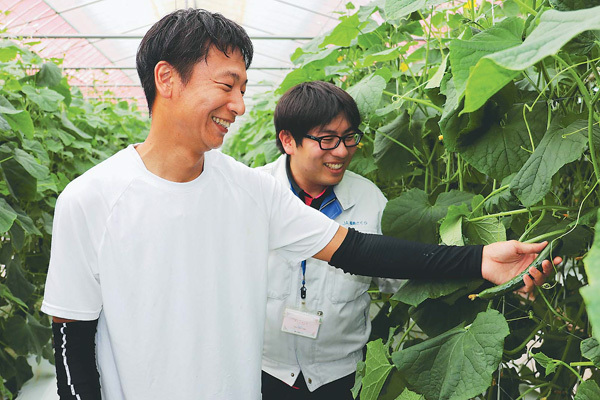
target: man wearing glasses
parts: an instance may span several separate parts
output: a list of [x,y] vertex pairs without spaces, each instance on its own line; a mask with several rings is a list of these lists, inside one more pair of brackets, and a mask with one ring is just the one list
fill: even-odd
[[[314,258],[292,265],[275,250],[269,255],[267,316],[264,339],[262,385],[263,400],[280,399],[353,399],[350,390],[353,386],[357,362],[362,359],[362,350],[368,339],[371,327],[368,316],[370,303],[369,288],[373,278],[344,273]],[[361,120],[356,103],[348,93],[329,83],[316,81],[299,84],[288,91],[279,101],[274,114],[278,148],[283,154],[280,159],[262,168],[289,188],[307,205],[316,209],[342,225],[368,233],[381,234],[380,219],[387,200],[378,188],[369,180],[346,170],[363,135],[358,128]],[[396,291],[399,281],[374,278],[382,291],[391,292]],[[311,326],[299,330],[298,326]]]

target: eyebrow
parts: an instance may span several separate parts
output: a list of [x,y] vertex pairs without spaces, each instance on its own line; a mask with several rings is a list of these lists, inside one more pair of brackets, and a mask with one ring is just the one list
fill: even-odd
[[[238,73],[230,71],[228,71],[224,72],[224,76],[225,75],[233,77],[236,81],[241,81],[241,77]],[[246,79],[244,83],[243,81],[243,84],[247,84],[248,83],[248,79]]]
[[[335,135],[337,134],[337,131],[331,130],[322,130],[319,132],[324,133]],[[356,130],[352,127],[350,127],[344,131],[343,134],[344,134],[351,132]]]

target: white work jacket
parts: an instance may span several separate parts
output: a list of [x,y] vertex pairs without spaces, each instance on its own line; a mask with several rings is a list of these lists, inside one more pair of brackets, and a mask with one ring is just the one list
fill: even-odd
[[[288,307],[300,309],[301,301],[300,292],[302,277],[301,264],[290,264],[274,250],[269,254],[268,277],[268,295],[262,367],[263,371],[292,386],[301,370],[310,392],[321,386],[355,372],[357,362],[362,359],[362,350],[370,335],[371,327],[369,317],[370,297],[367,292],[373,278],[348,274],[321,261],[313,258],[306,261],[305,285],[307,290],[306,309],[322,315],[322,322],[316,340],[281,331],[284,309]],[[387,200],[373,182],[350,171],[346,171],[342,181],[333,188],[340,213],[334,218],[340,225],[367,233],[381,233],[381,217]],[[259,169],[272,175],[291,189],[286,170],[286,156],[282,155],[278,160]],[[394,292],[401,281],[374,278],[383,292]],[[293,226],[289,229],[302,229],[302,226]]]

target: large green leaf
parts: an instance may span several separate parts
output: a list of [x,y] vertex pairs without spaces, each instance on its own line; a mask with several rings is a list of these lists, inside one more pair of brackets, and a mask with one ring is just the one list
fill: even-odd
[[550,4],[556,9],[560,11],[570,11],[583,9],[590,8],[594,7],[598,5],[598,0],[550,0]]
[[40,71],[36,75],[36,82],[39,86],[43,86],[50,87],[57,85],[61,82],[62,77],[62,73],[59,67],[55,64],[51,62],[47,62],[42,65]]
[[88,134],[84,132],[76,126],[69,120],[68,116],[64,113],[62,113],[61,116],[61,121],[63,125],[63,127],[74,133],[81,139],[88,140],[92,139],[92,137]]
[[467,399],[481,394],[491,385],[492,375],[497,369],[502,356],[504,339],[509,333],[508,325],[504,317],[498,312],[493,309],[479,314],[473,323],[466,328],[461,326],[455,328],[436,337],[392,354],[392,359],[397,368],[406,375],[410,387],[423,394],[429,399]]
[[405,282],[393,296],[392,300],[397,301],[414,306],[416,307],[424,301],[429,298],[433,299],[442,297],[455,292],[462,288],[470,287],[473,281],[464,279],[454,280],[422,280],[412,279]]
[[52,334],[51,328],[41,325],[32,315],[28,314],[26,319],[18,315],[13,316],[7,320],[3,334],[3,338],[10,343],[13,350],[19,355],[37,354],[41,356],[43,348],[50,339]]
[[16,110],[17,112],[10,113],[6,113],[6,109],[0,110],[4,115],[4,117],[9,124],[12,129],[23,134],[27,139],[32,139],[34,134],[34,125],[29,112],[25,110]]
[[35,196],[37,192],[37,180],[18,162],[13,158],[2,162],[2,170],[9,189],[11,193],[16,199],[23,200],[32,200]]
[[362,388],[360,396],[360,400],[375,400],[377,399],[386,379],[393,367],[389,362],[388,357],[388,352],[382,340],[380,339],[367,343],[366,363],[366,369],[364,378],[362,380]]
[[438,299],[428,299],[416,307],[410,310],[410,316],[417,324],[422,331],[429,337],[435,337],[462,324],[469,324],[473,322],[479,313],[485,311],[487,306],[485,302],[476,302],[469,300],[468,295],[474,292],[475,289],[481,286],[482,280],[474,280],[472,285],[465,288],[458,289],[456,292]]
[[397,237],[403,239],[435,244],[439,243],[437,232],[438,227],[438,223],[446,214],[449,206],[470,202],[473,195],[469,193],[451,190],[453,191],[440,194],[434,204],[432,205],[427,194],[419,188],[413,188],[387,203],[382,218],[382,229],[384,234]]
[[11,206],[7,203],[5,199],[0,198],[0,233],[4,233],[8,231],[12,226],[17,217],[17,214]]
[[448,0],[386,0],[384,8],[386,17],[388,19],[396,19],[404,17],[414,12],[422,9],[434,7],[443,3]]
[[[14,376],[16,372],[15,365],[14,367],[15,362],[14,358],[3,349],[5,348],[0,348],[0,376],[4,379],[8,379]],[[2,379],[0,379],[0,382],[2,382]]]
[[360,21],[358,13],[350,16],[342,16],[340,19],[341,22],[326,36],[320,46],[324,47],[331,44],[346,47],[351,44],[352,40],[356,38],[363,28],[367,25],[367,21]]
[[45,166],[37,162],[35,158],[30,154],[18,148],[14,149],[14,159],[32,176],[37,179],[42,179],[47,178],[50,172],[49,169]]
[[449,55],[452,67],[452,75],[458,95],[462,97],[467,85],[467,80],[471,70],[482,57],[508,48],[516,46],[522,43],[522,34],[524,23],[522,19],[515,17],[506,19],[486,30],[479,33],[468,40],[454,40],[449,44],[450,54]]
[[[531,112],[526,113],[527,123],[523,117],[523,105],[513,105],[502,120],[491,124],[488,129],[480,127],[471,131],[466,131],[458,138],[458,150],[465,160],[481,172],[499,180],[519,171],[527,161],[531,153],[527,150],[531,148],[531,139],[528,132],[530,129],[534,144],[538,144],[546,129],[547,117],[547,110],[545,106],[535,106]],[[444,140],[453,134],[450,130],[444,133]],[[481,119],[488,119],[484,114]]]
[[[25,275],[25,272],[21,266],[21,261],[20,257],[16,256],[7,265],[7,272],[6,285],[10,290],[12,294],[25,302],[27,302],[36,289],[35,285],[30,282]],[[13,229],[18,226],[15,225]]]
[[58,111],[60,102],[65,98],[55,91],[50,89],[42,88],[36,88],[28,85],[24,85],[21,90],[27,95],[28,99],[39,106],[43,111],[51,112]]
[[466,87],[464,112],[471,112],[483,106],[490,97],[502,88],[522,71],[548,56],[556,54],[561,48],[573,38],[584,31],[600,29],[600,6],[576,11],[565,11],[547,10],[540,18],[540,23],[522,44],[481,58],[471,72]]
[[411,391],[409,389],[405,389],[396,399],[397,400],[425,400],[424,396]]
[[402,110],[399,114],[392,122],[378,129],[376,134],[373,152],[373,157],[382,175],[388,178],[393,179],[406,174],[414,170],[414,166],[410,164],[417,159],[405,148],[397,143],[401,143],[409,149],[413,149],[417,143],[418,137],[411,126],[412,119],[406,110]]
[[583,382],[579,385],[576,395],[575,394],[574,400],[595,400],[600,399],[600,388],[594,380],[590,379]]
[[576,160],[581,156],[587,145],[587,121],[579,120],[562,129],[558,124],[552,124],[525,164],[513,179],[510,186],[524,206],[530,207],[540,201],[550,190],[552,178],[562,166]]
[[[461,246],[466,244],[473,245],[477,245],[481,244],[485,245],[506,240],[506,229],[498,218],[492,217],[471,220],[470,217],[479,217],[483,215],[479,212],[474,216],[466,204],[449,206],[447,214],[440,226],[440,236],[444,244],[449,245],[457,245]],[[478,203],[482,202],[484,198],[478,195],[474,200]]]
[[17,54],[21,52],[21,47],[10,41],[6,40],[0,40],[0,62],[6,62],[14,59],[17,55]]
[[386,61],[395,60],[399,58],[400,54],[404,54],[409,48],[411,44],[408,44],[401,47],[395,47],[388,49],[375,53],[366,55],[365,57],[359,60],[357,66],[361,67],[370,66],[377,62],[382,62]]
[[0,298],[3,298],[18,304],[19,305],[24,308],[28,308],[26,304],[20,299],[12,294],[12,293],[9,288],[5,285],[1,283],[0,284]]
[[[595,227],[596,233],[594,239],[593,245],[583,260],[588,281],[588,285],[580,289],[580,293],[585,301],[587,314],[593,328],[592,332],[595,339],[600,340],[600,233],[600,218]],[[600,217],[600,211],[597,216]]]
[[17,221],[24,231],[30,234],[41,236],[42,234],[33,221],[29,215],[22,209],[18,206],[15,206],[14,209],[17,214]]
[[383,91],[386,86],[386,82],[384,78],[378,75],[369,75],[347,90],[349,94],[353,97],[357,104],[361,115],[365,118],[377,109],[382,97]]
[[468,205],[464,204],[449,206],[447,214],[440,226],[440,236],[443,243],[447,245],[460,246],[464,246],[463,231],[463,221],[470,213]]
[[580,348],[582,356],[592,361],[597,368],[600,367],[600,343],[593,336],[582,341],[580,345]]

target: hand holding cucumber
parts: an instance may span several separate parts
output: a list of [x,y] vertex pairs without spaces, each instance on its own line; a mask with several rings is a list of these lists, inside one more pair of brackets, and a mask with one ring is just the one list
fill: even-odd
[[[550,249],[545,249],[549,242],[535,243],[523,243],[513,240],[512,241],[500,242],[487,245],[483,248],[482,263],[482,274],[483,278],[498,285],[503,285],[521,274],[521,277],[516,279],[522,280],[515,286],[524,286],[523,291],[528,292],[532,290],[534,286],[543,284],[546,278],[553,270],[552,263],[547,259]],[[559,264],[562,260],[561,256],[553,259],[555,265]],[[527,268],[528,273],[520,274]],[[507,290],[514,290],[513,285]],[[538,253],[542,253],[538,259]],[[539,269],[541,261],[541,272]],[[557,248],[556,244],[552,247]],[[558,252],[553,251],[554,255]]]

